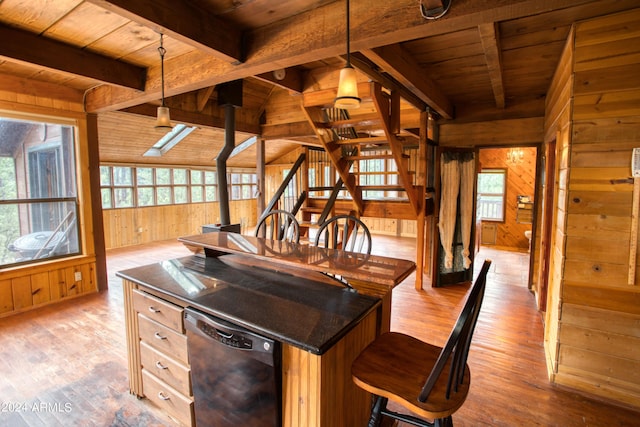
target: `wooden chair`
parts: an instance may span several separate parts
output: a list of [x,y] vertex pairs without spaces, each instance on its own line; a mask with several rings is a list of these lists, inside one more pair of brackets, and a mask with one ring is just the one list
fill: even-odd
[[294,215],[290,212],[283,210],[273,210],[261,218],[255,230],[255,237],[265,237],[272,240],[276,240],[299,243],[300,233],[299,224]]
[[[355,383],[361,388],[373,394],[375,398],[368,427],[379,426],[384,415],[417,426],[444,426],[449,427],[453,425],[451,415],[462,406],[468,393],[470,381],[470,372],[466,362],[473,333],[479,313],[485,289],[486,277],[491,261],[485,260],[481,270],[468,296],[464,306],[446,343],[443,348],[423,342],[405,334],[394,332],[384,333],[374,340],[356,359],[352,365],[352,376]],[[389,399],[414,413],[410,415],[392,411],[386,408]]]
[[346,251],[370,254],[372,245],[371,235],[366,225],[357,217],[350,215],[337,215],[326,220],[319,228],[315,238],[314,246],[322,246],[326,248],[339,249]]

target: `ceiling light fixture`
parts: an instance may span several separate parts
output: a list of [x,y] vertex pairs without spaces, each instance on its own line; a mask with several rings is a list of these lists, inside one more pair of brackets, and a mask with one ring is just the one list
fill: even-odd
[[347,50],[346,57],[346,65],[340,72],[338,89],[334,104],[334,108],[347,109],[359,108],[361,100],[358,96],[357,78],[356,73],[350,62],[350,25],[349,0],[346,0],[346,46]]
[[157,108],[157,119],[155,127],[162,129],[171,129],[172,125],[170,119],[170,115],[169,108],[165,106],[164,93],[164,56],[166,52],[163,46],[163,35],[164,34],[160,33],[160,45],[158,51],[160,55],[161,63],[161,106]]

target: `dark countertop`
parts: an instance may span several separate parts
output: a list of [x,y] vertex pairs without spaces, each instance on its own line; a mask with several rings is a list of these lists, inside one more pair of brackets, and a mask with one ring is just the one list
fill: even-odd
[[242,256],[229,254],[213,258],[203,258],[195,255],[161,262],[118,272],[118,276],[154,290],[157,295],[167,295],[199,310],[232,322],[267,337],[293,345],[315,354],[322,354],[340,339],[363,318],[380,304],[380,299],[351,292],[343,287],[333,285],[310,279],[317,272],[308,272],[309,279],[273,270],[246,265],[237,258]]

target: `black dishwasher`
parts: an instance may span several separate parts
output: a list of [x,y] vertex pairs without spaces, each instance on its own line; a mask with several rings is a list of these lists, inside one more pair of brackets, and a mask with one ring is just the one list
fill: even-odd
[[200,427],[281,426],[281,391],[280,346],[278,342],[261,336],[239,326],[188,307],[184,313],[195,409],[196,425]]

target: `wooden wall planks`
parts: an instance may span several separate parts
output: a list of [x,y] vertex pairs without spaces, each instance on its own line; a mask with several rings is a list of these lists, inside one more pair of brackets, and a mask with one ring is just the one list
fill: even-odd
[[[215,202],[184,205],[172,205],[137,208],[103,210],[103,217],[106,249],[109,249],[152,242],[162,240],[172,239],[182,236],[202,233],[202,225],[219,223],[219,204]],[[229,206],[231,223],[239,223],[244,227],[250,227],[255,226],[257,218],[257,202],[254,198],[250,200],[231,201]]]
[[[640,279],[636,277],[635,285],[627,285],[632,197],[632,185],[624,182],[630,175],[631,152],[640,142],[640,88],[638,82],[640,47],[636,41],[640,33],[640,8],[629,12],[586,21],[576,25],[548,98],[554,102],[547,105],[546,136],[558,135],[561,168],[567,172],[558,174],[558,208],[566,210],[566,214],[556,215],[553,268],[550,284],[545,343],[552,377],[557,383],[573,387],[627,404],[638,406],[640,401],[640,332]],[[567,125],[564,114],[567,93],[573,108]]]

